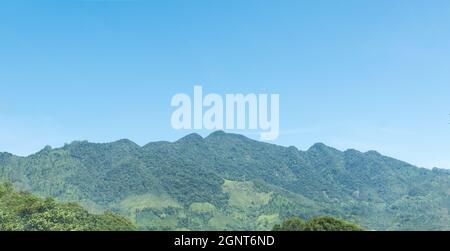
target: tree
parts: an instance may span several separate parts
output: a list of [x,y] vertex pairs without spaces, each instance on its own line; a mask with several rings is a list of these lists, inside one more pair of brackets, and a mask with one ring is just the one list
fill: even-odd
[[364,231],[364,229],[356,224],[339,219],[334,218],[329,216],[324,216],[318,217],[305,222],[301,219],[297,217],[294,217],[287,220],[280,225],[275,225],[272,231]]
[[325,216],[321,217],[315,218],[307,222],[304,227],[304,231],[363,231],[363,228],[353,223],[339,219],[327,216]]
[[305,226],[305,222],[301,219],[298,217],[293,217],[285,221],[280,225],[275,225],[274,229],[272,230],[277,231],[303,231],[303,230]]

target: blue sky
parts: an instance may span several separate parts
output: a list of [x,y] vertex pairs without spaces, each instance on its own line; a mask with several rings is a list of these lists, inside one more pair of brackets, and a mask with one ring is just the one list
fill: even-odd
[[[309,1],[230,0],[224,1],[89,1],[0,1],[0,150],[25,155],[38,151],[46,145],[57,147],[74,140],[105,142],[128,138],[140,144],[158,140],[175,140],[191,131],[174,131],[170,125],[170,99],[176,92],[192,93],[193,85],[202,85],[205,92],[228,93],[279,93],[281,104],[281,136],[273,143],[296,146],[304,150],[316,142],[322,142],[342,150],[352,148],[364,151],[373,149],[420,166],[450,168],[450,1],[383,0]],[[258,138],[256,134],[248,133],[249,137]]]

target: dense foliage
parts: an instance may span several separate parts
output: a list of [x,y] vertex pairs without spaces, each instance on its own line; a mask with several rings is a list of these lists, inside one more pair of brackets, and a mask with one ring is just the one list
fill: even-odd
[[306,151],[300,151],[294,147],[283,147],[251,140],[243,136],[221,132],[216,132],[205,138],[193,133],[175,142],[155,142],[141,147],[128,140],[121,140],[113,143],[97,144],[86,142],[74,142],[56,150],[49,147],[26,158],[0,152],[0,180],[12,182],[18,190],[31,192],[44,197],[53,197],[62,201],[76,201],[92,212],[99,213],[109,210],[127,217],[141,229],[150,230],[270,230],[273,226],[294,215],[307,219],[323,215],[329,215],[355,222],[367,229],[374,230],[450,230],[449,206],[450,174],[439,169],[431,170],[420,168],[379,154],[373,151],[364,153],[353,150],[342,152],[322,144],[316,144]]
[[285,221],[280,225],[276,225],[273,229],[275,231],[364,231],[363,228],[353,223],[332,217],[328,216],[322,216],[320,217],[314,218],[308,221],[304,221],[298,217],[294,217],[289,219]]
[[10,184],[0,184],[0,231],[125,231],[136,230],[134,226],[127,220],[121,217],[111,213],[105,213],[101,215],[94,215],[89,213],[84,209],[78,205],[73,203],[59,203],[52,199],[42,199],[25,192],[15,192]]

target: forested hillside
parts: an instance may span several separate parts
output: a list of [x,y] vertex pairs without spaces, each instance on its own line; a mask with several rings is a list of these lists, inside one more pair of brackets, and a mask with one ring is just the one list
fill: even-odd
[[449,206],[450,176],[447,171],[423,169],[382,155],[374,151],[363,153],[355,150],[339,151],[323,144],[316,144],[306,151],[301,151],[293,147],[284,147],[255,141],[239,135],[216,132],[205,138],[193,133],[175,142],[154,142],[141,147],[127,139],[105,144],[98,144],[82,141],[69,144],[57,149],[48,147],[33,155],[26,157],[20,157],[5,153],[0,154],[0,180],[12,182],[17,189],[68,202],[77,202],[95,213],[111,210],[128,218],[142,230],[270,230],[275,225],[292,216],[300,216],[306,219],[322,215],[331,215],[354,222],[370,230],[450,230]]
[[52,199],[42,199],[25,192],[16,192],[9,183],[4,184],[0,184],[0,231],[128,231],[136,229],[129,221],[119,216],[112,213],[106,213],[99,215],[94,215],[89,213],[79,205],[72,203],[59,203]]

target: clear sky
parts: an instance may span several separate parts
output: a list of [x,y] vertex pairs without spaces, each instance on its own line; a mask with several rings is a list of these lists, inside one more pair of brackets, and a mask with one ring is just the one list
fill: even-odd
[[[46,145],[57,147],[74,140],[105,142],[128,138],[141,145],[156,140],[175,140],[191,131],[174,131],[170,124],[170,99],[176,92],[192,93],[193,85],[202,85],[205,92],[228,93],[279,93],[281,105],[281,136],[273,143],[296,146],[303,150],[319,141],[342,150],[352,148],[364,151],[373,149],[420,166],[450,168],[450,1],[378,0],[312,1],[288,0],[158,1],[19,1],[0,1],[0,150],[25,155],[38,151]],[[248,133],[248,137],[259,138],[256,134]]]

